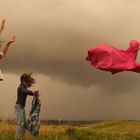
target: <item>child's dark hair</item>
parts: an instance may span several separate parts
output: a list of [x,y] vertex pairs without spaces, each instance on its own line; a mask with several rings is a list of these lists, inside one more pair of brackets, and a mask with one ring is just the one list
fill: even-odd
[[35,79],[31,77],[31,75],[32,73],[27,74],[29,73],[25,73],[21,75],[20,79],[21,83],[26,83],[28,86],[29,88],[34,82],[35,84]]

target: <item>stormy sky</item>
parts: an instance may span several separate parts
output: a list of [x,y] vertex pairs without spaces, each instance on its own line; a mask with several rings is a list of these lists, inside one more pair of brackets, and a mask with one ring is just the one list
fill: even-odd
[[[84,60],[88,49],[104,43],[113,45],[120,49],[127,49],[130,40],[135,39],[140,40],[140,17],[139,12],[140,0],[70,0],[23,0],[25,1],[15,0],[10,1],[6,0],[1,0],[0,7],[0,20],[6,19],[5,29],[2,34],[0,39],[5,40],[9,39],[14,34],[17,38],[15,43],[11,47],[6,58],[0,62],[0,67],[4,74],[5,80],[0,83],[1,94],[0,103],[0,117],[15,117],[14,110],[14,106],[16,98],[16,91],[19,84],[19,78],[22,73],[27,72],[33,72],[37,82],[33,88],[38,88],[40,91],[42,104],[41,117],[43,119],[81,119],[85,120],[112,119],[129,119],[140,120],[140,111],[139,113],[140,99],[140,74],[132,72],[124,72],[113,75],[107,72],[97,70],[90,66],[91,65]],[[29,97],[27,101],[26,108],[27,112],[29,111],[32,97]],[[139,54],[137,60],[139,62]]]

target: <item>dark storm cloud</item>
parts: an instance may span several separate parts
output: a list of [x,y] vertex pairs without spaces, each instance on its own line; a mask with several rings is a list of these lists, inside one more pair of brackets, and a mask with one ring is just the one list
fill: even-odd
[[[139,120],[140,116],[138,109],[140,105],[139,101],[140,97],[139,90],[140,92],[140,75],[133,72],[124,72],[113,75],[107,72],[101,71],[91,67],[89,63],[84,60],[88,49],[97,45],[104,43],[113,45],[121,49],[127,49],[129,41],[132,39],[136,39],[140,40],[140,19],[139,10],[140,0],[40,0],[11,0],[1,0],[0,7],[0,20],[6,17],[6,27],[0,39],[2,40],[6,40],[14,33],[17,37],[16,42],[10,49],[5,59],[1,61],[0,68],[3,72],[5,79],[0,85],[2,95],[0,99],[1,106],[0,111],[0,117],[16,117],[13,113],[14,104],[16,99],[16,92],[19,81],[19,75],[25,72],[34,72],[33,76],[34,76],[37,82],[33,87],[39,89],[41,96],[42,105],[41,118],[46,119],[78,119],[82,120],[87,119],[95,120],[106,119],[127,119],[131,120],[134,119]],[[28,99],[26,109],[29,110],[30,102],[32,98]]]
[[[61,80],[70,84],[83,86],[88,87],[95,85],[99,85],[104,88],[110,92],[114,91],[119,92],[122,90],[122,84],[124,92],[127,91],[127,86],[130,89],[134,89],[134,88],[140,80],[137,74],[127,73],[123,73],[115,75],[92,68],[85,60],[85,58],[87,51],[90,47],[95,46],[99,44],[106,43],[116,46],[123,49],[126,49],[128,45],[130,39],[138,39],[140,33],[138,30],[140,22],[137,8],[138,1],[117,1],[110,0],[110,4],[103,1],[77,1],[73,2],[65,1],[59,0],[61,1],[43,1],[43,4],[37,1],[33,3],[30,1],[27,6],[25,3],[20,3],[16,1],[19,6],[17,10],[15,8],[12,14],[13,18],[13,21],[7,21],[8,26],[9,26],[6,32],[12,33],[14,31],[17,35],[17,41],[12,49],[11,47],[8,55],[1,65],[4,71],[8,72],[17,73],[21,73],[21,71],[31,71],[43,74],[57,80]],[[34,7],[34,9],[30,7],[32,3]],[[15,16],[16,11],[20,12]],[[7,18],[10,18],[7,13]],[[116,8],[115,10],[114,5]]]

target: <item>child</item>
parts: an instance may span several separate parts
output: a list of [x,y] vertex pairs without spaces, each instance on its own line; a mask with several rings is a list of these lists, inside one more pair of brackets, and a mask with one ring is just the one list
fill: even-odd
[[[15,42],[16,37],[14,35],[6,44],[3,50],[1,51],[0,52],[0,60],[2,60],[6,55],[10,46],[13,42]],[[5,20],[3,20],[1,25],[0,28],[0,36],[4,28]],[[0,70],[0,81],[4,80],[4,78],[2,73]],[[2,42],[1,40],[0,44]]]
[[39,91],[38,90],[34,90],[32,91],[28,89],[28,88],[32,86],[32,84],[36,83],[35,82],[34,78],[31,77],[31,74],[30,74],[25,73],[21,75],[20,80],[20,84],[17,91],[17,99],[15,107],[15,110],[17,118],[17,123],[16,136],[16,140],[25,140],[25,134],[26,122],[25,109],[26,99],[28,95],[32,96],[39,93]]

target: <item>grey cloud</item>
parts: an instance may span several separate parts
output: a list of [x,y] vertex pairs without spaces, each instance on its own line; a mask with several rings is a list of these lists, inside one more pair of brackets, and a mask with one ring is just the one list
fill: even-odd
[[[119,74],[112,76],[111,74],[97,70],[93,68],[85,61],[85,57],[88,49],[93,46],[103,43],[107,43],[118,47],[124,49],[128,47],[129,40],[135,38],[135,39],[139,38],[140,33],[138,29],[140,20],[138,20],[139,16],[135,15],[137,11],[137,1],[133,2],[133,5],[131,5],[132,1],[127,2],[125,1],[117,1],[110,0],[110,4],[103,1],[80,1],[78,0],[74,2],[65,1],[59,0],[61,1],[43,1],[43,3],[30,1],[27,6],[25,12],[24,9],[27,4],[14,1],[19,4],[19,8],[14,10],[11,14],[13,15],[13,21],[9,20],[9,24],[7,21],[7,29],[5,34],[3,38],[7,37],[8,30],[11,34],[14,30],[17,35],[17,41],[12,49],[11,48],[6,58],[1,65],[5,72],[19,73],[22,71],[32,71],[46,75],[51,77],[57,80],[61,80],[69,84],[81,86],[88,87],[95,85],[99,85],[104,89],[105,89],[111,92],[112,91],[120,92],[122,85],[126,88],[128,83],[130,89],[133,89],[135,84],[136,86],[140,78],[134,78],[131,74],[125,73]],[[34,4],[34,8],[30,9],[30,4]],[[21,15],[17,14],[15,17],[15,14],[18,10]],[[118,10],[113,8],[115,6],[121,9]],[[124,92],[128,89],[123,88]],[[133,81],[131,84],[127,81]],[[137,20],[137,22],[131,22],[133,21]],[[81,7],[78,7],[79,3]],[[8,14],[6,16],[10,18]]]
[[[138,110],[140,94],[139,93],[140,88],[139,87],[140,78],[139,74],[132,72],[124,72],[113,75],[107,72],[101,71],[91,67],[89,63],[84,60],[88,49],[97,45],[104,43],[112,45],[122,49],[126,49],[131,38],[140,40],[140,29],[139,0],[70,0],[26,0],[22,1],[16,0],[11,1],[7,0],[1,0],[0,11],[0,19],[6,18],[6,27],[1,37],[2,40],[6,40],[14,33],[17,37],[16,42],[10,49],[5,59],[0,62],[0,68],[3,72],[6,80],[0,83],[0,88],[3,94],[4,93],[0,99],[1,105],[0,112],[0,116],[10,116],[11,113],[15,117],[12,110],[16,99],[16,90],[19,83],[19,75],[24,72],[34,72],[37,83],[33,88],[37,87],[40,91],[42,100],[42,109],[41,114],[44,119],[48,118],[55,119],[61,118],[62,119],[135,119],[139,120],[140,114]],[[28,104],[27,111],[31,102],[27,101]],[[5,106],[6,102],[10,103]]]

